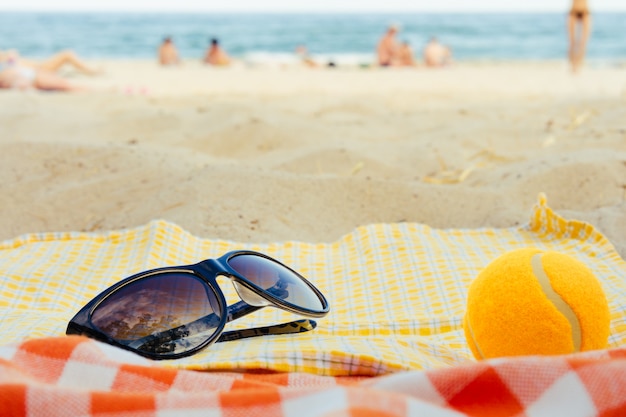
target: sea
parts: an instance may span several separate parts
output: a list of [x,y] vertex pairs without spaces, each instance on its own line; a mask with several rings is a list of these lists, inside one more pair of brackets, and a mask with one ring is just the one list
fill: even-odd
[[[566,13],[418,13],[370,14],[364,13],[302,14],[260,13],[256,14],[192,13],[183,14],[149,13],[70,13],[0,12],[0,49],[18,49],[22,55],[35,58],[48,56],[60,50],[69,49],[88,59],[154,59],[156,49],[165,36],[172,37],[183,59],[200,59],[212,38],[217,38],[231,56],[246,61],[285,61],[295,58],[294,49],[303,44],[314,58],[342,63],[367,63],[373,61],[376,43],[390,24],[400,25],[399,40],[409,42],[416,54],[433,35],[452,49],[456,61],[562,60],[567,54]],[[609,64],[626,62],[626,12],[593,13],[593,28],[587,55],[589,60]]]

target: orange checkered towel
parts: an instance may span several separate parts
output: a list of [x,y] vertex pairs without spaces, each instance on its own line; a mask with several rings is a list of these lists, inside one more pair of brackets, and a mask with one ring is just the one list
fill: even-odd
[[35,339],[16,345],[0,348],[0,415],[17,417],[124,416],[156,417],[161,416],[282,416],[286,417],[321,416],[423,416],[442,417],[465,416],[626,416],[626,349],[616,349],[553,357],[524,357],[475,362],[437,370],[400,372],[384,376],[366,378],[317,376],[305,373],[237,373],[199,372],[162,367],[150,361],[86,338],[74,336]]

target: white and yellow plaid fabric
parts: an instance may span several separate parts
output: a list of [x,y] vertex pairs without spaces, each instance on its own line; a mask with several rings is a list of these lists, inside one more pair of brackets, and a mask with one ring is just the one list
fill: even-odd
[[[314,331],[290,335],[268,336],[215,344],[197,355],[165,363],[169,366],[197,369],[225,370],[262,368],[283,371],[298,371],[329,375],[377,375],[401,370],[438,368],[473,360],[462,331],[466,292],[471,282],[481,269],[502,253],[517,248],[531,246],[564,252],[576,257],[591,267],[601,281],[609,300],[612,316],[611,348],[626,344],[626,265],[606,238],[589,224],[562,219],[547,207],[545,197],[541,196],[527,225],[513,228],[454,229],[440,230],[416,223],[378,224],[361,227],[332,243],[287,242],[266,244],[252,244],[199,238],[166,221],[154,221],[139,228],[101,233],[52,233],[30,234],[0,243],[0,333],[5,344],[38,337],[64,334],[67,323],[80,308],[101,291],[126,276],[152,268],[194,263],[204,259],[217,257],[230,250],[251,249],[273,256],[302,273],[326,295],[331,307],[329,315],[317,320],[318,326]],[[295,315],[276,309],[266,308],[227,325],[227,329],[261,326],[295,320]],[[222,278],[221,287],[230,303],[238,300],[230,281]]]

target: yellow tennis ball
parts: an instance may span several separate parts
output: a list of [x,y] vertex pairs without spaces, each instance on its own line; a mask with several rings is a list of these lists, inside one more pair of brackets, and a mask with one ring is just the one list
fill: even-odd
[[467,308],[463,324],[466,338],[470,348],[477,359],[522,355],[552,355],[606,348],[610,329],[610,315],[607,301],[600,282],[586,265],[572,257],[558,252],[528,248],[509,252],[492,261],[473,281],[468,291]]

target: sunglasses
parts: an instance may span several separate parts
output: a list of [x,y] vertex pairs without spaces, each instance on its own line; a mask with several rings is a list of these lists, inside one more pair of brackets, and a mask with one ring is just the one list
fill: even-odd
[[[277,325],[224,332],[225,324],[267,306],[272,306],[307,317],[323,317],[329,312],[329,305],[323,294],[302,276],[282,263],[266,255],[251,251],[232,251],[216,259],[208,259],[193,265],[159,268],[136,274],[120,281],[102,292],[81,309],[69,322],[66,333],[84,335],[152,359],[174,359],[192,355],[214,343],[256,336],[297,333],[313,330],[317,326],[314,320],[299,320]],[[241,301],[229,306],[217,282],[217,276],[225,276],[231,280]]]

